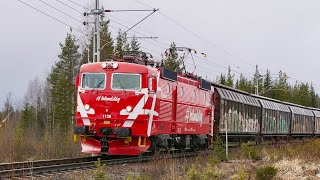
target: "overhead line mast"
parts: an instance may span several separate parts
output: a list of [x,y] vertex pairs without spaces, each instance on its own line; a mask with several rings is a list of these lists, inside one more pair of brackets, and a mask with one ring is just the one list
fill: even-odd
[[93,9],[95,23],[94,28],[94,45],[93,58],[95,61],[96,62],[100,62],[100,16],[102,13],[102,12],[99,6],[99,0],[96,0],[96,5],[94,11]]
[[[120,12],[131,11],[129,12],[138,11],[152,11],[152,13],[151,13],[147,16],[131,27],[127,30],[126,29],[125,33],[130,30],[143,21],[147,18],[154,13],[160,9],[144,10],[105,10],[102,8],[100,8],[100,5],[99,0],[96,0],[95,3],[95,9],[93,9],[88,13],[84,13],[84,16],[93,15],[94,17],[94,24],[93,33],[94,31],[93,38],[93,62],[100,62],[100,20],[100,15],[101,15],[105,12]],[[88,25],[89,22],[84,22],[84,25]]]
[[[93,38],[93,62],[100,62],[100,16],[103,12],[102,8],[101,10],[100,8],[100,4],[99,0],[96,0],[95,3],[95,9],[93,9],[88,13],[86,13],[85,11],[84,16],[93,15],[94,17],[94,22],[93,33],[94,31]],[[84,22],[85,25],[88,25],[89,22]],[[89,57],[89,54],[88,55]]]

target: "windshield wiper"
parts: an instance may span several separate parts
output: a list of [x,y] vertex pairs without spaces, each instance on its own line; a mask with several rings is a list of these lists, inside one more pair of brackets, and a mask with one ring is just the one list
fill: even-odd
[[121,87],[125,93],[126,94],[125,88],[123,86],[118,78],[117,79],[117,80],[119,83]]
[[97,86],[93,88],[91,92],[93,92],[95,89],[100,87],[100,86],[104,81],[103,79],[101,82],[97,84]]

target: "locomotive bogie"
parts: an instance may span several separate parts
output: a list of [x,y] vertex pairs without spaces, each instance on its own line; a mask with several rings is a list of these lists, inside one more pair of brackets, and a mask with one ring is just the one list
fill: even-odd
[[161,150],[169,151],[180,150],[191,150],[204,149],[208,147],[209,145],[209,140],[208,135],[204,134],[199,134],[197,135],[158,135],[154,137],[151,138],[152,145],[151,146],[152,151]]

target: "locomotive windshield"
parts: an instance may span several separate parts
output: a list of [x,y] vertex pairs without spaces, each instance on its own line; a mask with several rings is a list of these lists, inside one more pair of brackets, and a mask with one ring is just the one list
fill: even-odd
[[103,73],[83,73],[82,80],[82,88],[85,89],[96,89],[98,90],[105,89],[105,81],[106,75]]
[[112,89],[115,90],[127,90],[131,91],[140,90],[141,88],[141,75],[139,74],[118,73],[117,73],[114,73],[112,77]]

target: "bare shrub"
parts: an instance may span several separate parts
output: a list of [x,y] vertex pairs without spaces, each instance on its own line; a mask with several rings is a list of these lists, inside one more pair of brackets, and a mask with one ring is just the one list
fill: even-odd
[[277,169],[275,167],[271,166],[263,166],[265,167],[261,167],[256,170],[256,179],[259,180],[270,180],[274,178],[277,173]]
[[255,161],[260,160],[262,159],[262,155],[260,151],[255,147],[250,147],[248,143],[243,143],[241,144],[242,158],[247,159],[251,159]]

